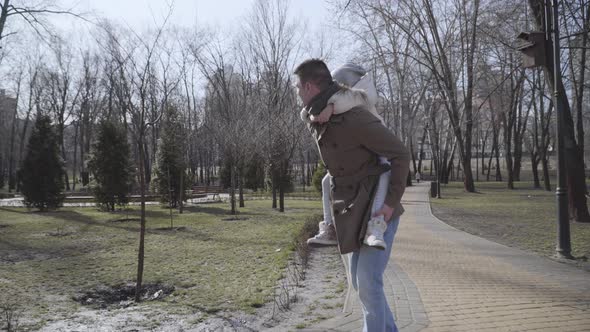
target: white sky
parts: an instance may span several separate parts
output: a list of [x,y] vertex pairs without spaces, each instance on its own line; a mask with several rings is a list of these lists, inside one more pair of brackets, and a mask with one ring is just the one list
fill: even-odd
[[[176,26],[191,27],[197,26],[201,28],[207,27],[230,34],[239,28],[241,22],[251,11],[256,0],[47,0],[55,3],[57,7],[70,10],[83,15],[93,22],[99,22],[102,17],[114,21],[124,26],[128,26],[139,33],[148,29],[161,26],[168,12],[169,4],[173,1],[173,11],[168,23]],[[332,45],[332,57],[327,64],[332,69],[345,62],[349,53],[346,49],[350,47],[350,43],[338,42],[341,35],[335,28],[330,28],[331,22],[337,13],[330,12],[330,6],[326,0],[286,0],[289,4],[289,14],[292,19],[304,22],[306,26],[306,39],[311,47],[320,49],[320,37],[317,33],[321,28],[325,28],[325,42]],[[65,15],[46,15],[46,19],[55,27],[63,33],[65,37],[75,39],[74,43],[83,43],[87,40],[92,42],[92,37],[87,35],[88,31],[92,31],[91,26],[78,19]],[[297,56],[301,61],[312,56],[318,56],[316,49],[306,49]],[[25,47],[35,47],[32,43],[23,38],[25,33],[32,34],[32,29],[27,31],[19,29],[20,38]],[[23,0],[28,5],[36,4],[36,0]],[[18,40],[18,35],[12,35],[13,40]],[[21,22],[21,27],[27,27],[25,23]]]
[[[58,0],[57,3],[63,8],[70,9],[74,12],[80,13],[94,21],[100,18],[107,18],[129,27],[138,32],[143,31],[147,28],[159,27],[168,13],[169,5],[172,1],[174,9],[169,22],[177,26],[192,27],[196,26],[214,28],[219,31],[230,33],[239,27],[241,19],[249,13],[256,0]],[[337,43],[339,32],[328,27],[335,14],[330,12],[330,6],[326,0],[286,0],[289,4],[289,13],[292,19],[303,21],[306,25],[306,32],[313,47],[320,47],[319,37],[316,32],[323,27],[327,27],[325,36],[326,42],[334,47],[329,67],[333,67],[341,64],[346,61],[344,49],[351,46],[346,43]],[[81,21],[64,15],[53,15],[48,17],[50,21],[62,31],[72,31],[80,28]],[[301,54],[305,58],[318,55],[315,54]],[[314,38],[319,40],[315,43]]]
[[[80,12],[93,11],[96,15],[110,18],[127,24],[134,28],[140,28],[148,24],[154,25],[154,17],[160,22],[167,11],[170,0],[61,0],[64,5],[73,7],[75,11]],[[255,0],[174,0],[174,10],[171,21],[178,25],[191,26],[197,22],[201,24],[211,24],[223,27],[231,25],[251,8]],[[328,17],[327,5],[325,1],[319,0],[295,0],[290,2],[290,11],[294,16],[305,18],[312,22],[319,22]]]

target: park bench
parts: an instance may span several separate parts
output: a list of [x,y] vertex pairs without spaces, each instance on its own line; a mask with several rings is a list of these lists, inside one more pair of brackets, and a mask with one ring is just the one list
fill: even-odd
[[217,196],[219,200],[220,198],[219,194],[224,192],[224,191],[223,187],[219,185],[200,185],[196,186],[193,186],[192,189],[192,193],[190,193],[194,196],[205,196],[209,194],[213,194],[213,198],[214,200],[216,195]]

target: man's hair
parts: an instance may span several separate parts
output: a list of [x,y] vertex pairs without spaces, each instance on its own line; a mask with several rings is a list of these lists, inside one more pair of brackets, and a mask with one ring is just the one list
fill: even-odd
[[315,84],[322,90],[328,87],[332,82],[332,77],[330,72],[326,64],[322,60],[318,59],[308,59],[298,65],[294,72],[299,78],[302,83],[310,82]]

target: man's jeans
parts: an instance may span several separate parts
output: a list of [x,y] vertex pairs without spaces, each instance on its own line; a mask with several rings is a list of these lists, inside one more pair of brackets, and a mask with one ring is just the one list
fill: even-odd
[[397,332],[398,330],[394,321],[393,315],[385,297],[383,286],[383,275],[391,253],[393,242],[399,223],[399,217],[390,222],[384,235],[384,239],[387,245],[387,250],[382,250],[364,245],[360,249],[348,255],[350,262],[350,274],[353,287],[358,292],[363,312],[364,325],[363,332]]

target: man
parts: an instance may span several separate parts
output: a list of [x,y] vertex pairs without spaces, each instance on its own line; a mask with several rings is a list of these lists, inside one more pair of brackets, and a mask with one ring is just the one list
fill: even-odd
[[[332,189],[333,213],[338,245],[341,254],[351,253],[350,257],[349,272],[353,286],[358,293],[363,308],[364,332],[398,331],[383,290],[383,274],[390,256],[393,240],[403,208],[400,202],[404,191],[409,170],[410,155],[404,144],[382,124],[379,119],[369,112],[366,105],[361,102],[342,113],[329,116],[326,123],[317,123],[309,122],[308,126],[317,144],[322,160],[332,177]],[[323,60],[311,59],[303,62],[296,69],[298,93],[309,115],[318,114],[326,107],[329,98],[343,88],[333,81],[329,70]],[[382,215],[387,224],[384,240],[387,245],[385,250],[362,245],[368,220],[372,217]],[[384,205],[371,216],[370,209],[379,175],[386,171],[378,161],[378,156],[386,157],[391,165],[391,175]]]
[[[305,108],[301,111],[301,118],[306,123],[312,122],[325,123],[333,115],[344,113],[360,105],[366,108],[384,124],[383,120],[376,110],[377,96],[376,88],[371,74],[359,65],[352,63],[347,63],[331,72],[332,78],[340,85],[334,85],[340,89],[328,99],[326,108],[318,114],[312,114],[319,110],[310,109],[311,113]],[[324,219],[319,224],[319,233],[307,240],[307,244],[312,247],[316,246],[337,245],[336,232],[333,225],[331,197],[331,187],[332,177],[328,171],[322,181],[322,200]],[[363,243],[367,245],[383,249],[387,247],[383,239],[383,235],[388,227],[382,215],[369,218]],[[390,181],[390,170],[381,174],[372,200],[371,211],[373,213],[382,208]],[[390,168],[387,158],[380,156],[379,161],[386,168]]]

